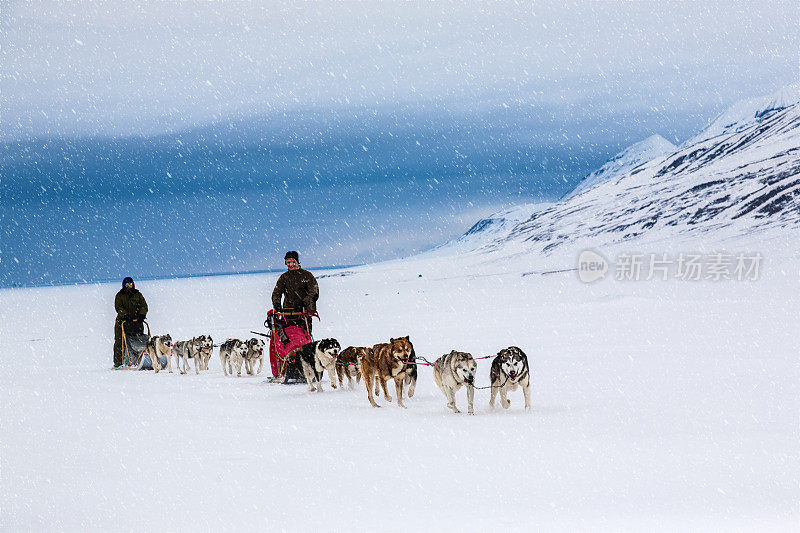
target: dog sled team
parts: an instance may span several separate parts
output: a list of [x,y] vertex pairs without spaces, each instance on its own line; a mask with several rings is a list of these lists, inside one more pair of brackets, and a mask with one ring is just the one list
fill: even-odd
[[[300,268],[298,253],[291,251],[285,255],[286,272],[281,275],[272,294],[273,308],[266,323],[271,331],[269,352],[274,382],[305,382],[310,391],[322,392],[322,374],[327,371],[332,388],[343,387],[346,379],[351,388],[363,379],[369,403],[374,407],[380,407],[376,401],[382,394],[387,403],[394,401],[387,386],[392,380],[398,406],[405,408],[404,397],[413,398],[418,375],[417,365],[432,366],[434,381],[445,397],[447,407],[455,413],[461,412],[456,405],[456,392],[466,387],[468,414],[474,414],[475,388],[491,388],[490,405],[494,409],[498,394],[502,408],[507,409],[511,403],[508,394],[522,388],[525,409],[530,409],[530,377],[527,355],[515,345],[499,351],[491,363],[489,387],[475,387],[477,364],[472,354],[454,350],[440,357],[433,363],[418,361],[409,337],[391,338],[388,342],[375,344],[371,347],[348,347],[342,350],[339,341],[331,338],[314,341],[311,337],[311,317],[316,315],[315,309],[319,293],[317,282],[311,273]],[[149,336],[142,354],[149,357],[155,372],[162,370],[165,359],[168,372],[173,372],[172,357],[181,375],[188,373],[192,361],[195,374],[208,369],[214,346],[212,337],[206,334],[172,343],[171,335]],[[115,369],[122,368],[125,331],[141,334],[147,311],[147,303],[128,276],[115,300],[116,311],[114,357]],[[224,375],[242,376],[242,367],[248,375],[259,375],[264,365],[266,343],[262,338],[252,338],[248,340],[228,339],[219,346],[219,356]]]

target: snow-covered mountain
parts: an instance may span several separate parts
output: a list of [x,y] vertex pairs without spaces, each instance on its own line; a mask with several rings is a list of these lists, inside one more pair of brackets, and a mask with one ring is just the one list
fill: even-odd
[[766,96],[742,100],[736,103],[715,118],[708,127],[703,130],[700,134],[688,140],[684,145],[694,144],[721,135],[733,133],[746,128],[759,118],[787,108],[796,103],[800,100],[800,83],[785,87],[773,94]]
[[609,178],[629,171],[660,156],[668,154],[676,149],[674,145],[662,137],[656,134],[627,148],[611,159],[601,167],[587,176],[569,193],[564,198],[569,198],[604,181]]
[[535,214],[553,205],[549,203],[535,203],[523,204],[495,212],[489,216],[478,221],[464,234],[458,238],[439,246],[424,254],[425,256],[442,255],[449,255],[456,253],[473,250],[508,236],[518,224],[529,219]]
[[[496,251],[506,248],[517,253],[546,253],[575,244],[597,246],[641,240],[668,239],[683,236],[733,236],[751,233],[772,227],[800,228],[800,93],[791,87],[769,97],[741,102],[734,105],[697,136],[678,147],[648,159],[643,155],[667,148],[665,143],[652,138],[645,142],[631,147],[587,178],[585,185],[558,202],[532,212],[531,216],[493,238],[477,244],[472,250],[477,252]],[[490,226],[492,218],[479,222]]]

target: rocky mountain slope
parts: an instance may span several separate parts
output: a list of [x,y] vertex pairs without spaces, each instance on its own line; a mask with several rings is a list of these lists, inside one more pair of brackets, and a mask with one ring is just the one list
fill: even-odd
[[[629,148],[590,176],[573,192],[558,202],[531,211],[531,216],[501,231],[491,222],[494,216],[478,223],[462,239],[469,237],[474,244],[471,251],[482,252],[502,249],[512,243],[515,251],[548,253],[575,242],[597,246],[621,243],[647,237],[704,236],[724,229],[726,235],[743,235],[774,227],[800,229],[800,92],[791,86],[770,97],[739,102],[723,113],[705,130],[679,147],[670,149],[650,159],[639,157],[635,165],[629,156],[638,152]],[[494,230],[481,240],[474,234],[485,228]],[[664,143],[651,143],[659,148],[667,148]]]

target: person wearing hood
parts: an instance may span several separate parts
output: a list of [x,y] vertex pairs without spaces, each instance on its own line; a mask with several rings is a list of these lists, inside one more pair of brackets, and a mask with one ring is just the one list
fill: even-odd
[[[299,261],[299,255],[297,251],[288,251],[285,256],[285,264],[288,270],[280,276],[272,293],[272,300],[273,308],[277,311],[299,311],[316,313],[316,303],[319,297],[319,289],[317,281],[311,272],[301,268]],[[301,320],[287,320],[287,324],[304,322]],[[311,323],[309,319],[306,323],[310,335],[311,329]],[[281,340],[286,344],[283,338]]]
[[124,323],[125,334],[144,334],[144,322],[148,311],[148,307],[145,298],[135,287],[132,277],[125,277],[122,283],[122,288],[115,297],[115,309],[117,313],[114,330],[115,334],[114,353],[114,368],[119,370],[123,365],[123,353],[122,328]]

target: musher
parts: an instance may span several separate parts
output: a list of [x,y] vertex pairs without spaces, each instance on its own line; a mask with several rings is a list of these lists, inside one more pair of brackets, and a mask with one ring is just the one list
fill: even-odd
[[[297,251],[288,251],[285,255],[285,264],[288,270],[280,276],[272,293],[272,305],[274,310],[279,313],[299,312],[309,314],[316,314],[316,303],[319,297],[319,288],[315,277],[308,271],[301,268],[299,261],[299,255]],[[297,325],[305,327],[310,335],[311,331],[311,316],[295,316],[286,318],[285,325]],[[279,331],[281,341],[285,344],[289,341],[281,327]]]
[[148,307],[144,296],[137,290],[131,277],[125,277],[122,283],[122,288],[115,297],[115,309],[117,313],[114,330],[115,337],[113,357],[114,361],[114,369],[119,369],[123,367],[123,353],[122,328],[124,324],[125,335],[141,335],[144,331],[144,323],[148,311]]

